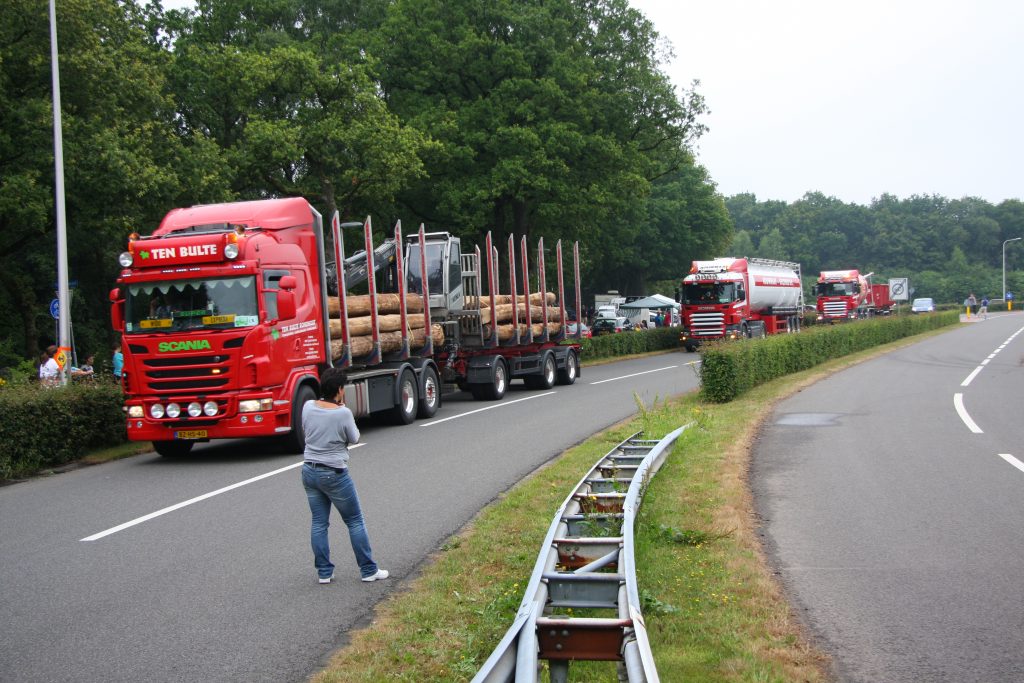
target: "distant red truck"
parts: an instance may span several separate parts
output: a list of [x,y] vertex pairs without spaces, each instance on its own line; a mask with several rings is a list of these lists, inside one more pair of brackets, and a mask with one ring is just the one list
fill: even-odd
[[821,271],[815,290],[817,297],[816,306],[820,322],[835,322],[889,313],[893,304],[886,284],[871,284],[870,279],[873,274],[861,275],[857,269]]

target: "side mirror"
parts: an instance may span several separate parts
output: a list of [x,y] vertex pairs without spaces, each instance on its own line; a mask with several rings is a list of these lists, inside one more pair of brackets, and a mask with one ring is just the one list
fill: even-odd
[[124,325],[123,302],[120,298],[120,288],[113,288],[109,294],[109,300],[111,304],[110,312],[112,329],[118,332],[122,332]]
[[279,286],[280,290],[291,291],[297,288],[297,281],[295,276],[291,275],[286,275],[281,277],[279,282]]
[[296,306],[294,292],[287,290],[280,290],[277,296],[277,308],[279,320],[290,320],[296,317]]

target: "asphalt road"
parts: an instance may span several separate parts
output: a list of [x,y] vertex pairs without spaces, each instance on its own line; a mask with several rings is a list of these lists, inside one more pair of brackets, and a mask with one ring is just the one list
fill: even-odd
[[1024,438],[1024,314],[999,314],[849,368],[779,404],[755,447],[751,480],[766,547],[792,601],[825,651],[832,654],[838,679],[845,682],[1024,681],[1024,523]]
[[352,628],[367,623],[376,604],[415,572],[433,551],[491,501],[558,453],[636,412],[634,392],[646,402],[696,389],[698,377],[686,364],[696,359],[694,354],[674,353],[586,368],[576,385],[532,392],[516,381],[502,402],[475,402],[464,392],[447,398],[435,419],[401,427],[362,423],[364,445],[352,451],[351,465],[377,561],[394,578],[373,584],[361,583],[340,517],[332,516],[332,558],[338,567],[334,584],[317,585],[309,543],[309,512],[299,479],[300,455],[279,453],[256,441],[231,441],[200,446],[185,460],[168,460],[149,454],[0,488],[0,681],[301,681],[319,668]]

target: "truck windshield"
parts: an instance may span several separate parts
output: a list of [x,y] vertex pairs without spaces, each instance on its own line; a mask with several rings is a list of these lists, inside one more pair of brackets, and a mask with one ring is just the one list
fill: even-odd
[[828,282],[817,283],[817,296],[847,296],[855,294],[857,289],[856,283]]
[[691,305],[724,304],[736,300],[736,285],[732,283],[708,282],[688,283],[683,286],[684,303]]
[[[429,291],[431,295],[437,295],[444,294],[443,269],[444,243],[427,243],[426,248],[426,263]],[[418,244],[412,244],[409,250],[409,255],[406,267],[408,273],[407,280],[407,293],[422,294],[422,276],[420,266],[420,253]]]
[[173,332],[194,329],[226,329],[255,326],[258,322],[258,310],[254,275],[234,278],[195,279],[133,284],[128,286],[125,308],[126,312],[125,331],[130,334]]

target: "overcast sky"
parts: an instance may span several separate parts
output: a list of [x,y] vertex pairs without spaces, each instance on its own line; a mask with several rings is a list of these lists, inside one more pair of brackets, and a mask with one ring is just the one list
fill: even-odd
[[842,2],[835,0],[629,0],[652,21],[659,33],[671,42],[676,57],[664,68],[678,87],[697,79],[711,113],[703,119],[710,129],[698,142],[698,157],[723,195],[752,192],[760,199],[794,201],[808,191],[819,191],[847,202],[866,204],[883,193],[906,197],[915,194],[937,194],[952,198],[979,196],[994,203],[1024,196],[1024,3],[1019,0],[862,0]]

